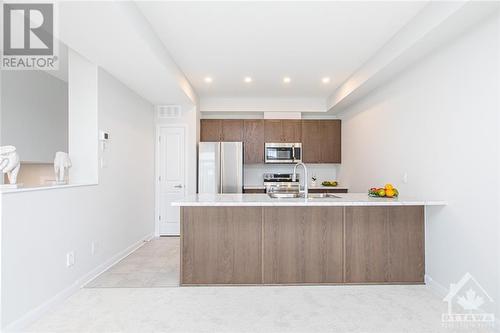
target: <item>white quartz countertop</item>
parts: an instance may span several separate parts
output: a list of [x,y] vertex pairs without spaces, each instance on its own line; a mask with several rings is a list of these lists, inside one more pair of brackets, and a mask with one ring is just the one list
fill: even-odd
[[293,198],[271,198],[266,194],[201,194],[191,195],[172,203],[173,206],[391,206],[418,205],[433,206],[446,205],[446,202],[441,200],[428,200],[401,196],[398,198],[374,198],[370,197],[365,193],[340,193],[335,195],[341,198],[319,198],[315,199]]

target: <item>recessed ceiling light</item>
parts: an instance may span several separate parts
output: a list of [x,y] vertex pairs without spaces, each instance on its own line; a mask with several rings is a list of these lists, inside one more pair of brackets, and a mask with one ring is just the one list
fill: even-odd
[[213,79],[210,77],[205,77],[204,80],[206,83],[212,83]]
[[322,83],[326,84],[330,83],[331,79],[330,81],[330,77],[326,77],[322,78]]
[[244,82],[247,83],[251,83],[252,82],[252,78],[247,76],[247,77],[244,78]]
[[291,82],[291,78],[289,77],[284,77],[283,80],[284,83],[290,83]]

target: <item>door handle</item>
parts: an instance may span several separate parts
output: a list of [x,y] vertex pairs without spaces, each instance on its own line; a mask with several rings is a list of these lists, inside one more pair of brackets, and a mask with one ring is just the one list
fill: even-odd
[[177,184],[179,185],[175,185],[174,188],[179,188],[179,189],[183,187],[181,184]]

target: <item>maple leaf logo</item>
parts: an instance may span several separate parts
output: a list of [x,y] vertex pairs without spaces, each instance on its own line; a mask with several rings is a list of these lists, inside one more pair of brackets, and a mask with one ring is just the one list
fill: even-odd
[[466,293],[465,297],[460,295],[457,299],[457,303],[465,310],[476,310],[484,303],[484,299],[480,296],[478,294],[477,296],[475,291],[471,289],[469,289]]

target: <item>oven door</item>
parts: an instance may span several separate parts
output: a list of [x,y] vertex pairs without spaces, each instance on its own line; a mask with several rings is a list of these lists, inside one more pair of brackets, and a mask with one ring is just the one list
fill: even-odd
[[277,143],[265,143],[265,163],[295,163],[301,161],[301,144]]

